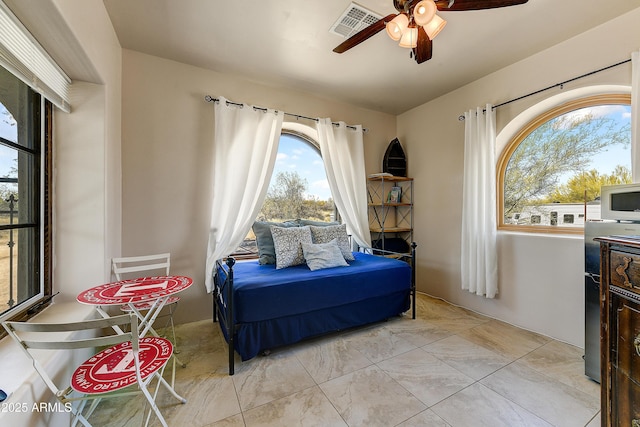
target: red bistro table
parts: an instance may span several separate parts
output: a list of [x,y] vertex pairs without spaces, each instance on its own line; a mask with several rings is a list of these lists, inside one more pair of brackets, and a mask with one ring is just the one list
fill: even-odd
[[[151,331],[154,335],[158,335],[152,329],[153,323],[162,309],[173,295],[186,289],[192,285],[192,279],[185,276],[156,276],[118,281],[93,287],[82,292],[76,298],[81,303],[95,306],[103,317],[110,317],[101,307],[127,305],[140,318],[140,336],[143,337]],[[144,315],[140,310],[141,302],[145,302],[143,310],[148,310]]]
[[[93,305],[103,318],[110,316],[102,307],[127,305],[136,315],[140,321],[140,338],[150,333],[154,336],[159,336],[153,328],[153,324],[163,307],[175,299],[175,294],[184,290],[192,285],[192,279],[185,276],[155,276],[124,280],[105,284],[93,287],[82,292],[77,297],[77,301],[84,304]],[[175,382],[175,363],[177,359],[174,354],[171,385],[172,389]],[[119,327],[115,326],[116,333],[124,333]],[[184,367],[184,363],[177,361]]]

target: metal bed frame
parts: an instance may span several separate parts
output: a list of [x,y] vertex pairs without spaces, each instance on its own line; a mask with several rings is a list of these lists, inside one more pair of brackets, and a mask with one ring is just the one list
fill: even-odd
[[[229,375],[233,375],[235,371],[235,342],[237,334],[238,324],[233,323],[234,315],[234,298],[233,294],[234,272],[234,267],[236,260],[232,257],[227,257],[216,261],[213,273],[212,271],[214,288],[213,293],[213,322],[220,322],[221,326],[226,334],[228,342],[228,353]],[[372,248],[359,248],[359,251],[378,256],[390,257],[406,261],[411,267],[411,277],[410,292],[412,319],[416,319],[416,275],[415,271],[416,261],[416,250],[417,244],[413,241],[410,253],[401,253]],[[218,271],[223,271],[226,277],[224,279],[219,276]],[[336,331],[326,331],[327,334]]]

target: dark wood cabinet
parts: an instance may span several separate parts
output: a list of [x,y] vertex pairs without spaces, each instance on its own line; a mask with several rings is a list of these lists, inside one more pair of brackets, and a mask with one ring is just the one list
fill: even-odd
[[640,237],[608,237],[599,239],[601,246],[601,292],[600,296],[601,320],[601,388],[602,426],[619,426],[640,427]]

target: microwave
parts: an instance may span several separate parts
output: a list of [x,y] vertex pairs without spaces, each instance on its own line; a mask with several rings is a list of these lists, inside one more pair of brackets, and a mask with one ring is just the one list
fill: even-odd
[[601,218],[604,220],[617,220],[640,221],[640,183],[635,183],[631,184],[611,185],[601,186]]

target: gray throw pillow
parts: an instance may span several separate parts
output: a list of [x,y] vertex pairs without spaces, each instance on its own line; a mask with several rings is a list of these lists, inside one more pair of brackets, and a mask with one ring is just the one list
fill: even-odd
[[335,239],[337,240],[337,244],[341,251],[343,256],[346,261],[352,261],[355,259],[351,250],[349,237],[346,231],[346,224],[340,224],[342,225],[323,226],[325,227],[310,226],[313,243],[326,243]]
[[303,219],[297,219],[299,220],[295,220],[302,226],[307,226],[305,225],[323,227],[327,226],[340,225],[340,223],[338,222],[328,222],[311,220]]
[[259,260],[259,265],[270,264],[275,264],[276,262],[274,243],[270,227],[274,225],[281,227],[298,227],[300,224],[293,220],[282,222],[283,223],[257,221],[253,224],[252,228],[256,238],[256,244],[258,248]]
[[271,230],[274,243],[276,264],[276,270],[306,263],[301,245],[304,243],[312,243],[311,233],[308,226],[287,228],[275,226],[271,226]]
[[322,269],[343,266],[348,266],[337,243],[337,239],[334,239],[329,242],[316,244],[310,243],[302,243],[302,248],[307,265],[311,271]]

